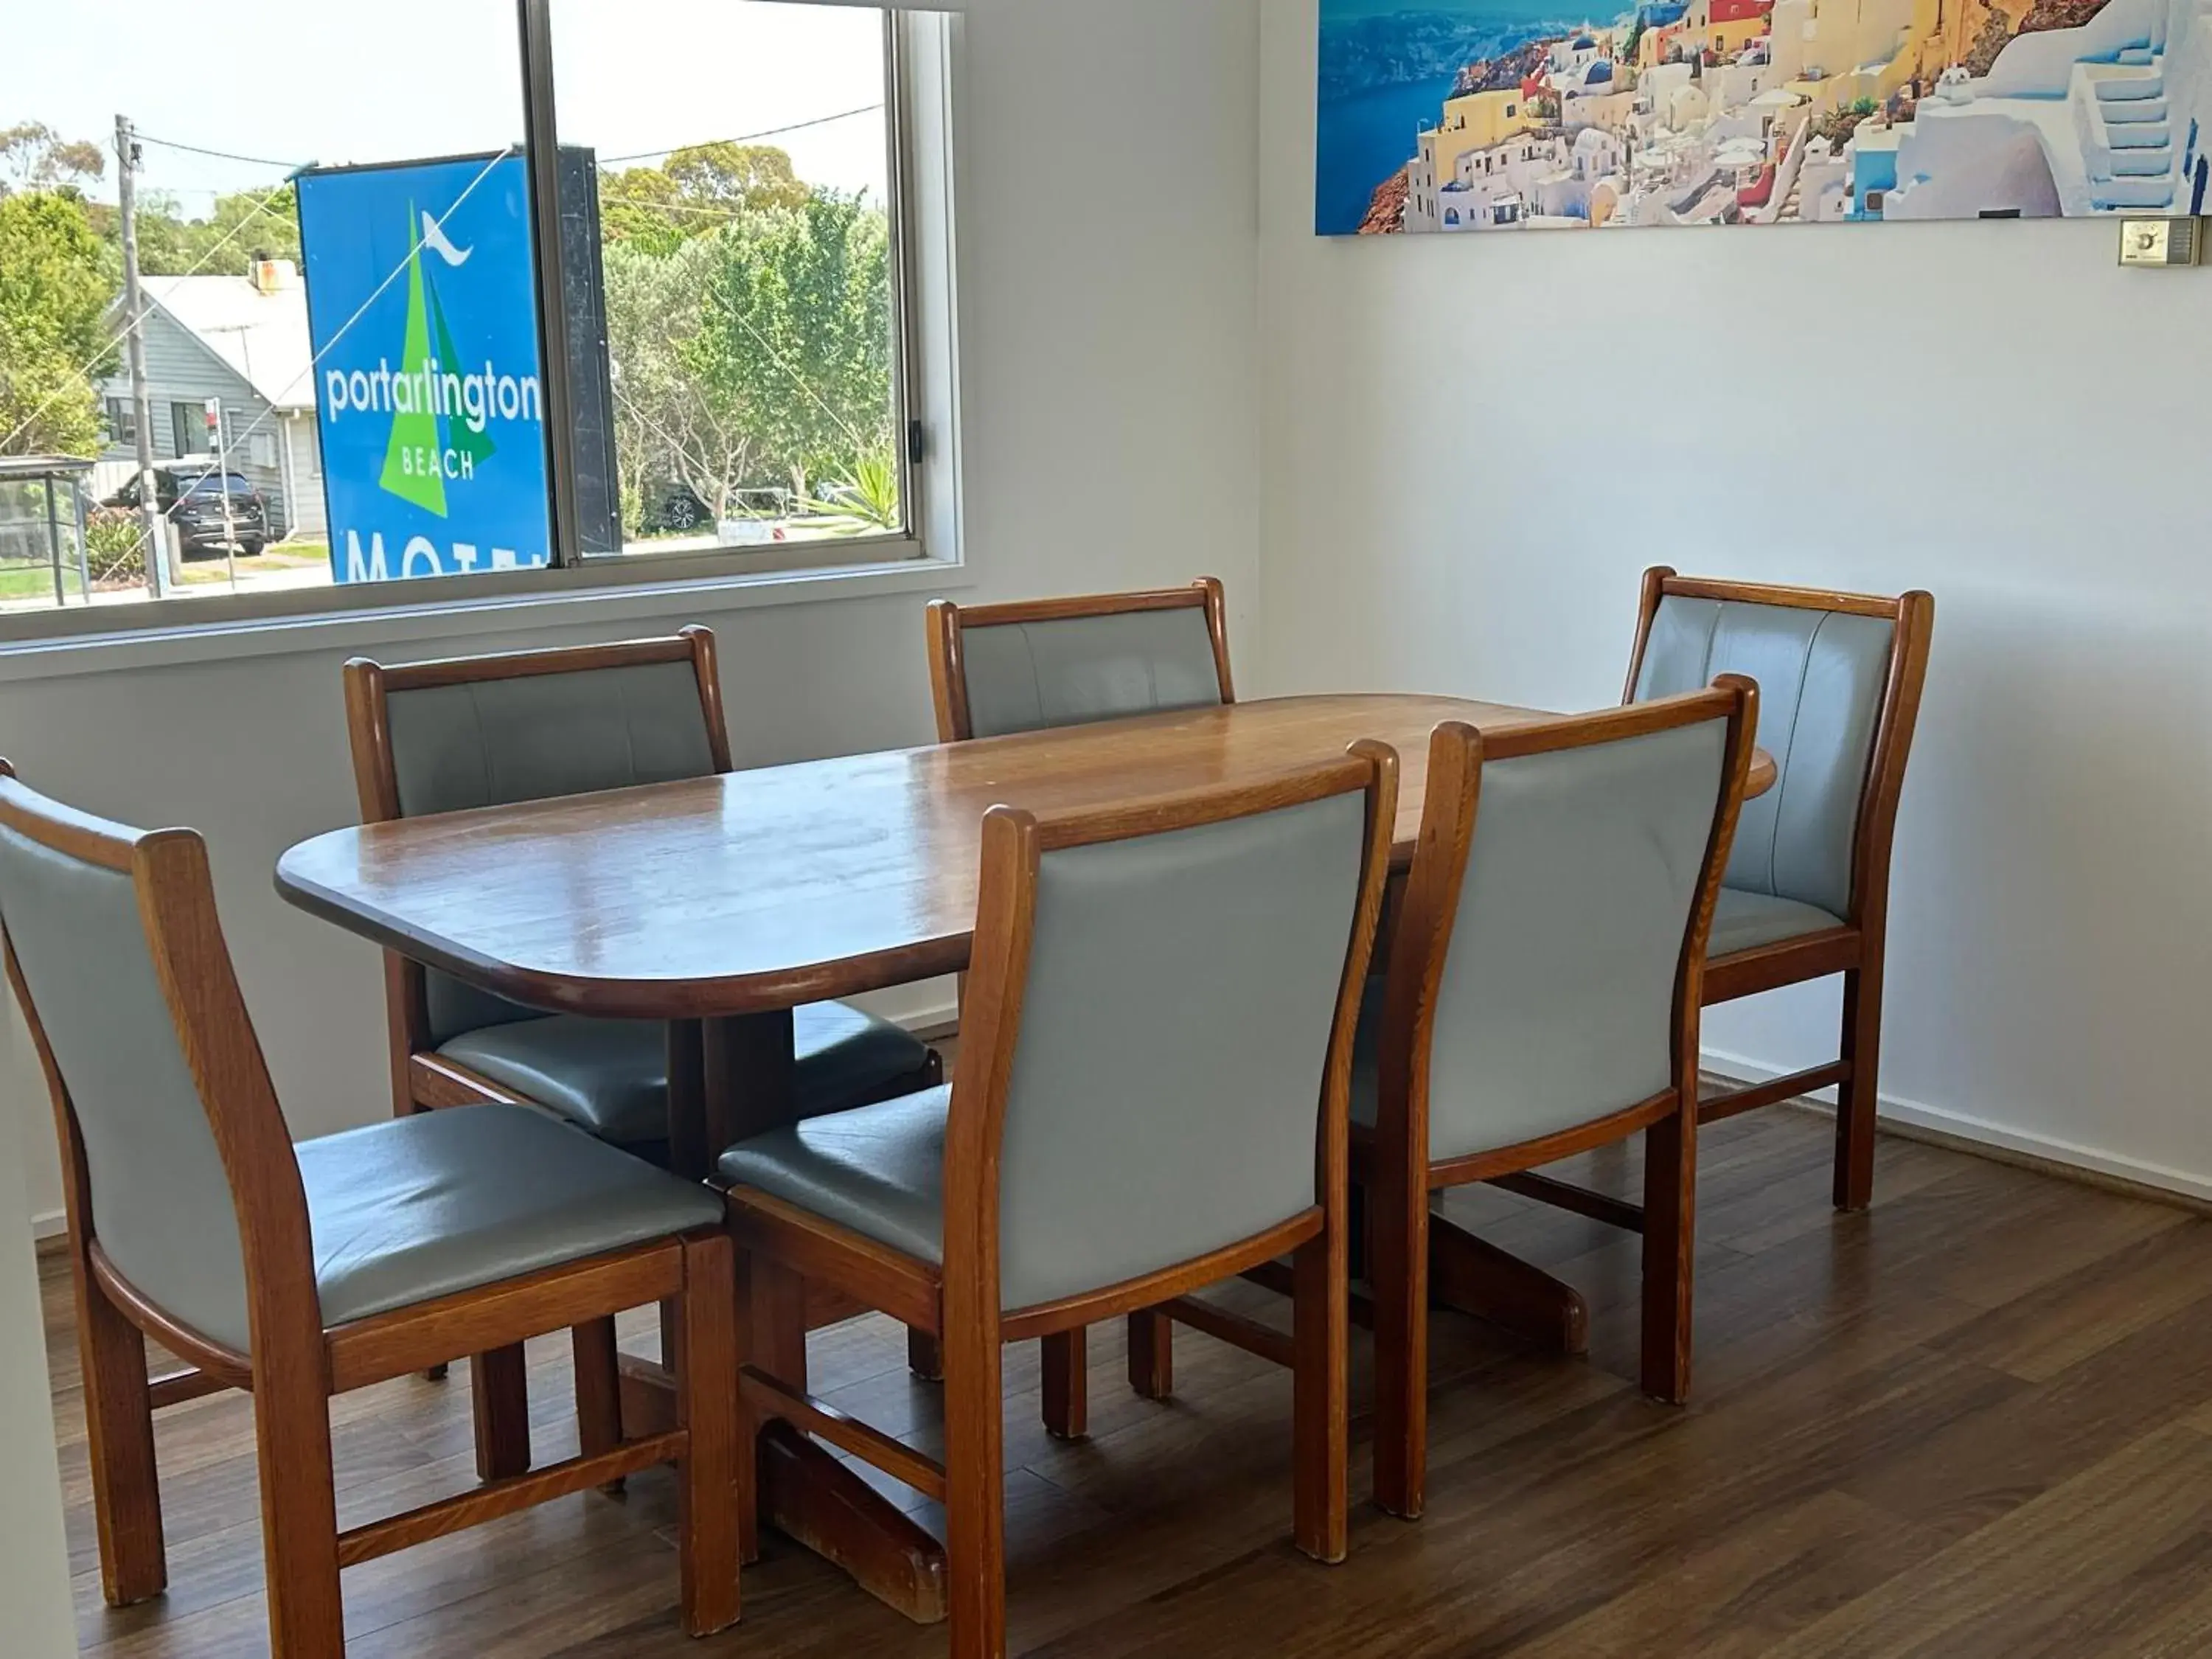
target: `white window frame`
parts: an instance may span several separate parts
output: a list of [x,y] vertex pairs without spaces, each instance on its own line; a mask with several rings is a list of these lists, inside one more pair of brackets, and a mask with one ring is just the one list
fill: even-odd
[[682,611],[702,615],[769,605],[964,586],[955,214],[955,106],[960,21],[955,13],[887,11],[893,101],[891,192],[900,226],[897,270],[903,331],[896,370],[907,410],[924,425],[924,459],[907,470],[914,501],[906,534],[696,552],[592,556],[567,566],[376,584],[177,599],[0,614],[0,683],[91,672],[496,632],[613,623]]

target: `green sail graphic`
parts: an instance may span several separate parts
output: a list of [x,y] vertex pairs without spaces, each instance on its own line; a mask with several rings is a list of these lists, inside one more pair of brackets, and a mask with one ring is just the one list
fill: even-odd
[[[490,438],[489,420],[483,432],[472,431],[465,410],[447,403],[446,420],[447,447],[458,457],[467,457],[466,466],[479,466],[495,453],[495,447]],[[426,283],[437,352],[437,361],[441,374],[462,374],[461,358],[454,343],[433,279]]]
[[[405,377],[416,390],[411,410],[396,410],[380,485],[385,490],[442,519],[447,514],[442,468],[434,464],[441,455],[440,422],[427,395],[430,384],[430,330],[421,253],[420,224],[413,204],[410,204],[409,299],[399,374]],[[394,403],[403,396],[395,382]]]

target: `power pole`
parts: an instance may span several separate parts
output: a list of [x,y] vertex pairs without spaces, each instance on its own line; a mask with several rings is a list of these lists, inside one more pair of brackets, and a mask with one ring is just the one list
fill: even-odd
[[118,208],[123,261],[125,350],[133,407],[140,507],[149,594],[157,599],[164,597],[169,582],[165,531],[153,465],[150,405],[143,331],[143,303],[141,291],[135,208],[135,171],[137,148],[130,118],[117,114],[115,143],[118,163]]

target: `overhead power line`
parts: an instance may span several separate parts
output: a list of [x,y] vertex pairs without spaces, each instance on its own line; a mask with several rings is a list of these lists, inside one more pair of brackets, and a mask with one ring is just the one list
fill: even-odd
[[175,141],[171,141],[138,132],[134,135],[140,143],[158,145],[168,149],[252,165],[271,167],[294,172],[311,164],[243,155]]
[[672,146],[665,149],[599,158],[599,166],[605,167],[629,162],[664,158],[682,150],[719,143],[742,144],[806,129],[820,126],[881,111],[885,106],[879,101],[836,113],[731,137]]

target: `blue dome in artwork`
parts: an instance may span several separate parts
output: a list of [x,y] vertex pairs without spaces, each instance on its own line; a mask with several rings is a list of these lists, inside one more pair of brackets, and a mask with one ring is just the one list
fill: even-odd
[[1574,38],[1571,44],[1571,50],[1587,50],[1595,49],[1596,43],[1593,38],[1587,34],[1582,34]]
[[1600,61],[1591,64],[1587,70],[1584,79],[1584,85],[1610,83],[1613,79],[1613,65],[1610,62]]

